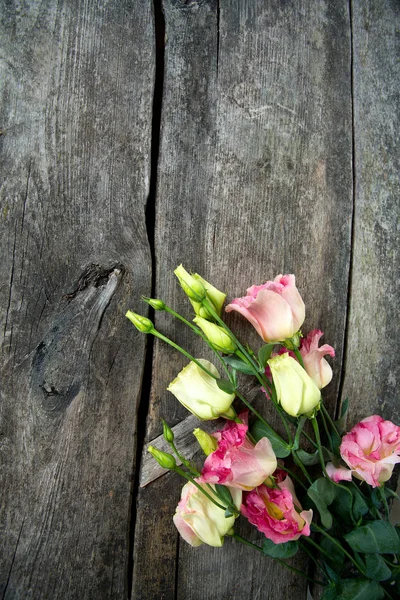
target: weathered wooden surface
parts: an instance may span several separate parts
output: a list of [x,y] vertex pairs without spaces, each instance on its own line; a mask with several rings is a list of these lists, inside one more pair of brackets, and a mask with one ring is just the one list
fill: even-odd
[[[146,0],[88,3],[78,0],[30,2],[1,4],[0,105],[2,262],[0,270],[2,357],[0,423],[0,474],[2,483],[0,513],[0,591],[4,599],[131,598],[137,600],[235,600],[307,598],[305,580],[228,539],[222,549],[192,548],[180,540],[171,520],[184,482],[170,473],[161,477],[146,458],[146,444],[161,434],[161,416],[184,433],[183,445],[197,423],[165,389],[187,360],[156,342],[146,370],[138,419],[146,340],[123,317],[128,308],[145,313],[140,294],[159,296],[190,318],[191,310],[171,271],[181,262],[227,292],[229,299],[281,272],[293,272],[308,309],[304,331],[318,326],[336,350],[335,377],[324,395],[332,413],[346,394],[351,398],[349,425],[373,411],[398,421],[396,330],[397,313],[396,228],[399,185],[399,4],[394,0],[337,0],[333,2],[253,0],[165,0],[165,57],[161,2]],[[197,356],[209,357],[202,344],[163,313],[155,313],[157,327]],[[239,335],[258,347],[258,337],[237,315],[229,314],[228,321]],[[244,389],[273,424],[280,428],[261,394],[243,378]],[[263,537],[243,522],[239,530],[255,542]],[[157,172],[157,128],[161,109],[161,134]],[[306,558],[297,556],[291,563],[306,571]],[[155,177],[157,181],[156,222],[152,223]],[[163,86],[163,105],[151,102]]]
[[399,384],[400,374],[398,357],[399,273],[400,134],[400,4],[394,0],[379,2],[371,1],[353,3],[354,101],[355,189],[352,271],[345,384],[343,397],[348,395],[351,400],[349,420],[350,426],[366,415],[378,412],[387,419],[400,420],[399,399]]
[[[347,3],[338,1],[333,9],[315,2],[289,3],[279,6],[274,2],[222,2],[185,3],[165,1],[166,49],[161,151],[158,178],[156,238],[156,294],[189,316],[191,312],[171,271],[181,262],[232,296],[241,294],[253,283],[260,283],[280,272],[295,272],[308,308],[306,327],[320,326],[337,351],[337,377],[330,389],[329,403],[333,409],[338,390],[347,304],[352,204],[352,144],[350,27]],[[136,598],[179,598],[184,599],[269,597],[278,594],[280,598],[305,597],[306,585],[302,579],[227,540],[222,550],[201,547],[195,550],[178,540],[171,522],[165,524],[165,511],[173,514],[183,483],[169,474],[145,488],[139,493],[136,549],[133,580]],[[162,345],[157,343],[153,366],[153,382],[147,436],[149,440],[160,433],[160,416],[173,425],[186,414],[165,389],[186,361]],[[207,356],[202,346],[164,314],[155,313],[157,326],[197,356]],[[259,344],[249,327],[233,316],[229,322],[241,333]],[[260,540],[260,535],[244,527],[248,537]],[[240,572],[231,569],[240,556]],[[332,235],[335,239],[335,252],[332,252]],[[158,531],[161,514],[163,532]],[[274,414],[267,416],[274,423]]]
[[0,519],[0,594],[3,599],[62,599],[126,598],[128,591],[129,534],[137,406],[140,392],[145,340],[124,322],[127,305],[150,291],[150,255],[144,219],[150,169],[151,111],[154,72],[153,23],[150,3],[29,2],[25,3],[1,3],[1,50],[0,55],[1,109],[1,260],[0,273],[2,365],[1,373],[0,442],[1,496]]

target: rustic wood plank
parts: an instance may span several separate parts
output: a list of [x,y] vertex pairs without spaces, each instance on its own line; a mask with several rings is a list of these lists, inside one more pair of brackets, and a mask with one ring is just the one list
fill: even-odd
[[[263,282],[281,272],[294,272],[308,309],[305,330],[319,326],[338,353],[335,362],[336,377],[327,395],[329,404],[334,409],[340,378],[347,302],[352,202],[350,35],[348,7],[345,1],[327,5],[310,1],[281,3],[260,1],[192,2],[164,1],[166,25],[166,68],[158,186],[156,235],[157,295],[190,317],[190,310],[171,272],[180,262],[228,293],[228,298],[242,294],[250,284]],[[179,541],[176,589],[174,579],[176,537],[171,526],[160,540],[159,517],[164,528],[166,505],[172,518],[180,493],[178,480],[169,474],[140,491],[138,505],[138,539],[145,535],[148,544],[135,547],[135,598],[232,599],[277,596],[281,598],[306,597],[306,584],[277,566],[228,540],[223,549],[193,548]],[[186,413],[164,389],[186,362],[162,345],[156,343],[147,437],[149,441],[161,433],[160,416],[174,426]],[[156,313],[157,326],[195,355],[208,357],[198,342],[163,314]],[[257,346],[261,342],[236,315],[229,315],[229,324]],[[276,420],[261,396],[259,404],[274,426]],[[259,541],[261,536],[244,525],[240,529]],[[240,561],[240,573],[231,570]],[[305,563],[296,558],[297,565],[305,569]]]
[[129,304],[150,290],[151,261],[144,218],[149,183],[152,97],[154,81],[153,20],[150,2],[47,2],[1,3],[0,81],[2,98],[0,109],[1,157],[0,283],[2,362],[1,372],[0,439],[1,500],[0,511],[0,593],[3,598],[62,599],[126,598],[128,583],[128,535],[135,447],[136,417],[144,359],[144,340],[123,316]]
[[395,0],[381,1],[352,2],[354,69],[355,196],[353,252],[346,369],[343,397],[350,397],[349,427],[370,414],[379,414],[396,422],[400,421],[398,383],[400,375],[398,356],[399,345],[398,337],[399,285],[398,269],[399,259],[399,245],[398,230],[400,186],[399,182],[400,164],[399,143],[400,117],[400,41],[399,37],[400,5]]

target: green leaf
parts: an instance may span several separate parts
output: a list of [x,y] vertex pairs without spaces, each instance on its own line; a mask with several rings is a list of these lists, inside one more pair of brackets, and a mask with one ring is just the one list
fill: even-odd
[[337,487],[336,490],[336,496],[332,504],[331,510],[336,514],[338,518],[347,524],[353,525],[362,518],[362,517],[369,512],[369,508],[363,497],[354,483],[342,482],[341,485],[347,489],[347,493],[343,488]]
[[274,349],[275,344],[266,344],[261,347],[258,353],[258,357],[260,365],[264,368],[266,367],[267,362],[269,359],[272,353],[273,347]]
[[332,528],[333,521],[331,513],[329,512],[327,508],[333,501],[336,495],[338,488],[329,480],[324,478],[320,478],[313,483],[308,490],[307,494],[315,504],[320,514],[322,524],[328,529]]
[[331,434],[331,439],[333,448],[333,452],[336,456],[340,456],[340,447],[342,439],[341,436],[336,433],[336,431],[332,431]]
[[235,389],[230,381],[226,379],[216,379],[216,382],[219,388],[223,391],[229,394],[234,394],[236,390]]
[[340,415],[339,419],[335,422],[336,428],[338,429],[339,433],[344,433],[344,432],[346,428],[346,415],[348,410],[349,404],[349,400],[347,397],[342,404],[341,407]]
[[366,554],[365,557],[367,572],[370,578],[377,581],[384,581],[390,578],[392,574],[391,571],[385,562],[380,554]]
[[255,441],[258,442],[261,438],[266,437],[270,440],[272,446],[275,454],[279,458],[285,458],[291,454],[290,447],[285,443],[283,443],[277,435],[266,428],[264,424],[260,421],[256,420],[253,425],[250,432]]
[[[298,457],[305,466],[312,466],[320,463],[319,454],[317,449],[314,453],[309,453],[300,449],[296,452]],[[324,447],[322,447],[323,453],[325,459],[331,459],[331,455],[328,450]]]
[[[339,574],[335,570],[330,567],[328,563],[324,560],[324,567],[329,580],[336,583],[340,581],[341,578]],[[334,566],[337,566],[339,571],[341,570],[341,567],[340,567],[334,563],[333,562]]]
[[254,370],[245,362],[239,358],[233,355],[227,356],[221,356],[222,360],[228,365],[240,372],[245,374],[254,375]]
[[381,600],[384,596],[384,590],[376,581],[372,581],[368,579],[360,579],[345,579],[341,581],[338,587],[339,594],[337,595],[335,600]]
[[226,486],[219,484],[215,484],[215,489],[218,496],[226,505],[233,505],[233,499],[230,490]]
[[337,598],[337,587],[335,586],[333,587],[329,587],[324,590],[324,592],[321,597],[321,600],[336,600]]
[[346,535],[344,537],[354,551],[368,554],[381,553],[396,553],[400,552],[400,540],[394,527],[388,522],[381,520],[377,520],[355,529]]
[[400,500],[400,498],[398,494],[393,490],[387,487],[385,487],[384,490],[386,497],[388,498],[392,497],[398,500]]
[[276,544],[269,539],[265,539],[262,546],[263,553],[266,555],[274,558],[285,559],[293,557],[298,551],[298,541],[291,541],[284,543]]
[[345,556],[342,550],[328,538],[324,537],[321,542],[321,547],[328,553],[329,557],[324,556],[324,561],[328,563],[336,572],[340,572],[341,568],[343,565]]

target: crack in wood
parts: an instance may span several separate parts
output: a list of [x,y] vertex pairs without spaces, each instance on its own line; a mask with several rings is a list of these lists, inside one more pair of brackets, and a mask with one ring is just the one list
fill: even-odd
[[11,576],[12,571],[14,564],[17,551],[21,537],[22,531],[25,521],[25,519],[23,519],[19,533],[13,555],[10,567],[5,585],[2,597],[2,600],[4,600],[5,599]]
[[[151,297],[155,296],[155,274],[156,270],[155,255],[155,218],[158,172],[163,94],[164,90],[165,48],[166,31],[162,0],[153,0],[154,30],[156,54],[155,59],[155,72],[152,117],[151,142],[151,165],[149,189],[146,205],[145,214],[147,234],[151,257]],[[137,512],[136,500],[138,496],[140,467],[143,453],[147,417],[149,408],[152,373],[153,351],[153,338],[148,336],[142,380],[142,387],[137,414],[136,463],[132,467],[133,479],[132,484],[129,523],[129,539],[127,572],[128,598],[132,598],[133,584],[133,564],[134,540]],[[153,320],[154,310],[149,308],[149,317]]]

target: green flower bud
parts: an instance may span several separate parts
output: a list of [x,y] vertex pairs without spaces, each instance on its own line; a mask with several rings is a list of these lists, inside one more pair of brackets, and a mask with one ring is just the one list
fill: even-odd
[[174,434],[172,430],[169,426],[164,419],[162,419],[163,427],[163,434],[164,438],[169,444],[173,444],[174,440]]
[[200,317],[196,317],[192,320],[200,327],[215,350],[225,353],[230,354],[236,351],[236,345],[233,341],[231,337],[226,332],[223,328]]
[[140,332],[145,333],[149,333],[154,330],[154,326],[151,320],[143,316],[128,310],[126,316]]
[[[219,317],[221,314],[222,308],[226,298],[226,294],[220,291],[205,280],[201,276],[197,274],[193,274],[194,278],[202,283],[206,291],[206,295],[208,300],[210,301],[214,308]],[[202,313],[198,313],[195,308],[196,315],[206,318]]]
[[201,448],[206,456],[210,455],[212,453],[217,449],[218,445],[217,439],[210,435],[206,432],[199,428],[196,428],[193,432]]
[[173,271],[177,277],[182,288],[189,299],[201,303],[206,297],[206,291],[204,286],[201,281],[199,281],[196,279],[185,270],[182,265],[180,265]]
[[177,467],[175,458],[170,454],[162,451],[152,446],[148,446],[148,450],[163,469],[173,470]]
[[300,332],[295,333],[292,338],[285,339],[282,343],[286,348],[293,351],[294,350],[298,348],[299,348],[300,344],[301,334]]
[[158,299],[148,298],[143,296],[142,298],[154,309],[158,311],[164,311],[166,307],[165,303],[162,300]]

